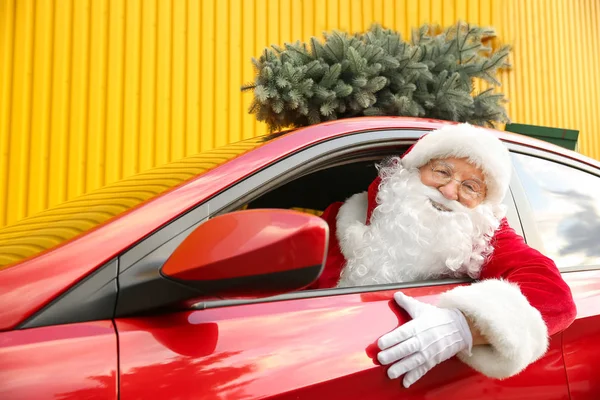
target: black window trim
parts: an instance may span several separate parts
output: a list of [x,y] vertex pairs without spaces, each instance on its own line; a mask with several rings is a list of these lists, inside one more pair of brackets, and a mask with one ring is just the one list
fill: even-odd
[[109,320],[113,318],[117,302],[118,292],[117,272],[118,268],[118,258],[113,258],[95,271],[78,282],[62,294],[18,325],[15,329],[28,329],[41,327],[92,321]]
[[410,282],[389,284],[373,285],[339,288],[321,289],[293,292],[265,298],[246,300],[238,300],[232,299],[203,301],[196,303],[191,306],[191,310],[201,310],[225,307],[264,303],[311,298],[318,298],[336,296],[351,294],[356,294],[397,290],[412,288],[429,287],[446,286],[471,283],[475,281],[470,278],[465,278],[461,279],[449,279],[429,280]]

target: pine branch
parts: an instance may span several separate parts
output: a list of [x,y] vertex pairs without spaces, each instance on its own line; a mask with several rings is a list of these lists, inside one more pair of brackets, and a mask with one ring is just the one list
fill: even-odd
[[322,58],[325,56],[325,52],[323,47],[314,36],[311,38],[312,56],[315,58]]
[[311,79],[321,75],[323,69],[319,61],[315,60],[311,62],[306,66],[305,74],[306,77],[311,78]]
[[325,73],[319,84],[323,87],[327,89],[331,88],[335,84],[341,73],[341,64],[338,63],[331,66]]
[[367,61],[359,55],[358,51],[355,48],[351,47],[348,50],[348,59],[351,73],[358,75],[364,72]]
[[367,84],[362,89],[370,93],[374,93],[382,89],[387,83],[387,79],[384,77],[378,76],[380,77],[375,77],[369,80]]
[[248,83],[241,86],[241,90],[242,92],[247,91],[256,87],[256,84],[252,83]]
[[287,50],[291,53],[293,53],[300,57],[300,58],[304,63],[308,63],[314,60],[314,58],[309,54],[306,51],[305,44],[301,50],[298,46],[293,45],[289,44],[286,44],[285,46]]

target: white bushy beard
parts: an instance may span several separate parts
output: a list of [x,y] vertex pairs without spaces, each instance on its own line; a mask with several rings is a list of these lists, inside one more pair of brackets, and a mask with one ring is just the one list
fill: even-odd
[[[503,207],[481,204],[471,210],[458,202],[446,199],[437,189],[424,185],[420,179],[420,173],[417,169],[405,170],[397,159],[390,166],[380,168],[381,181],[377,197],[377,206],[373,212],[369,226],[360,221],[354,221],[341,235],[340,245],[347,262],[342,272],[338,287],[382,284],[451,277],[478,277],[482,265],[493,250],[491,239],[503,216]],[[433,201],[452,211],[441,211],[433,207]]]

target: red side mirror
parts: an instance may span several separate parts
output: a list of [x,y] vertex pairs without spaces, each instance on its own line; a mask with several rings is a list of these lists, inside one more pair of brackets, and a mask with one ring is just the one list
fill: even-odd
[[288,210],[248,210],[221,215],[202,224],[185,239],[163,266],[161,271],[164,276],[196,289],[204,295],[224,297],[264,297],[301,289],[309,285],[316,280],[321,272],[327,249],[329,229],[326,223],[320,217]]

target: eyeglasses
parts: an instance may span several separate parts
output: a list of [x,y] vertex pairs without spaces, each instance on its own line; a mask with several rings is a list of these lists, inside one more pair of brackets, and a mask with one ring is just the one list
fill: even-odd
[[444,186],[452,181],[456,181],[460,184],[459,191],[461,198],[468,200],[476,200],[483,196],[485,192],[485,186],[480,181],[471,179],[462,181],[453,178],[454,172],[453,168],[448,164],[441,162],[435,162],[430,165],[434,182],[440,186]]

